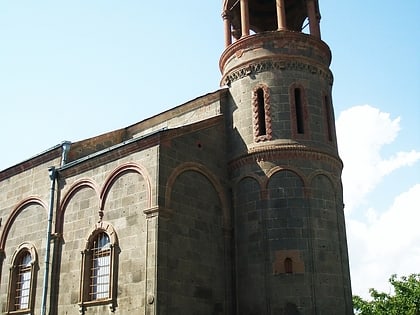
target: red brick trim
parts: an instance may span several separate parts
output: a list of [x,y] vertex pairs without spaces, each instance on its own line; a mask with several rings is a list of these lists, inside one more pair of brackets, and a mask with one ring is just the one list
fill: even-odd
[[302,145],[286,145],[278,146],[272,145],[274,146],[265,146],[262,148],[252,150],[247,154],[236,158],[230,161],[228,166],[230,171],[232,171],[246,165],[252,165],[259,161],[288,160],[294,159],[313,160],[322,160],[334,167],[336,171],[341,171],[343,167],[343,164],[341,160],[338,156],[321,151],[314,150]]
[[230,219],[230,208],[228,200],[223,187],[216,176],[209,170],[203,165],[195,162],[185,162],[174,169],[168,178],[166,183],[165,198],[165,204],[164,208],[170,209],[171,205],[171,195],[173,187],[177,178],[183,173],[187,171],[194,171],[200,173],[208,179],[215,189],[219,197],[221,203],[223,214],[223,228],[230,228],[231,224]]
[[29,196],[31,197],[26,198],[17,204],[13,210],[12,209],[11,213],[6,222],[3,229],[3,232],[0,239],[0,252],[5,250],[6,242],[8,234],[14,222],[22,210],[26,207],[32,205],[38,205],[42,207],[47,211],[48,208],[46,204],[38,197],[34,196]]
[[[270,140],[272,139],[272,124],[270,102],[270,94],[268,86],[265,84],[259,84],[254,87],[252,97],[253,124],[254,134],[254,141],[258,142]],[[258,93],[259,89],[263,91],[263,95],[264,109],[265,114],[264,116],[265,126],[260,126],[260,121],[261,117],[259,117],[260,113],[260,108]],[[265,129],[261,135],[263,127]]]

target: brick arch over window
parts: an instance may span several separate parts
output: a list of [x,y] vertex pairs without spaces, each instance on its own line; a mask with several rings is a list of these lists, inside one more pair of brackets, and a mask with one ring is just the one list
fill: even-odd
[[293,83],[289,88],[289,94],[291,129],[291,134],[293,139],[309,139],[310,137],[309,121],[308,108],[308,102],[306,93],[305,88],[302,84],[298,83]]
[[229,228],[231,223],[230,224],[230,219],[229,208],[225,193],[221,184],[215,175],[211,172],[204,166],[201,164],[193,162],[187,162],[180,165],[173,170],[167,181],[165,195],[165,207],[170,209],[171,205],[171,196],[172,188],[178,176],[187,171],[195,171],[201,174],[208,179],[213,186],[217,193],[219,197],[221,203],[223,214],[223,224],[225,228]]
[[146,185],[146,206],[148,210],[151,206],[152,200],[152,189],[151,180],[150,176],[147,171],[144,167],[138,164],[134,163],[128,163],[120,166],[113,170],[111,174],[107,178],[103,187],[100,194],[100,210],[103,210],[105,205],[106,199],[111,188],[114,183],[119,177],[125,173],[129,172],[133,172],[137,173],[141,175],[145,181]]
[[45,209],[46,213],[48,208],[46,204],[39,198],[34,196],[32,196],[23,200],[18,204],[16,206],[12,211],[10,215],[7,219],[5,224],[4,225],[3,231],[0,240],[0,252],[4,252],[8,235],[9,232],[14,222],[23,209],[31,205],[36,205],[40,206]]
[[268,86],[264,84],[260,84],[255,86],[252,93],[252,102],[253,120],[254,140],[257,142],[264,141],[272,139],[272,121],[271,116],[270,95]]
[[24,242],[18,246],[13,255],[10,262],[10,269],[7,304],[7,314],[32,314],[34,310],[37,274],[38,268],[38,256],[34,245],[28,242]]
[[96,183],[89,179],[81,179],[72,184],[72,185],[67,193],[66,193],[61,202],[58,211],[56,225],[56,233],[63,233],[63,228],[64,216],[67,208],[70,202],[75,195],[80,191],[84,189],[90,189],[95,192],[95,193],[98,198],[98,208],[100,204],[98,189]]

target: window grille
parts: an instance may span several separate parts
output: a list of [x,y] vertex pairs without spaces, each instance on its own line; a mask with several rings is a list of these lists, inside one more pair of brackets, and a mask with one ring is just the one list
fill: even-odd
[[15,299],[15,310],[25,309],[29,309],[30,288],[31,280],[31,256],[29,252],[25,252],[20,259],[18,263],[17,272],[17,277]]
[[93,301],[94,300],[106,299],[110,297],[109,292],[110,292],[111,258],[111,247],[110,240],[107,234],[102,232],[97,235],[93,242],[92,251],[92,260],[90,282],[90,288],[89,299]]

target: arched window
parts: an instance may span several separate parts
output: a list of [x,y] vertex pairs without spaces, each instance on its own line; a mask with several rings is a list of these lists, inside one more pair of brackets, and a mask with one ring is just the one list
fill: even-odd
[[33,309],[34,303],[35,284],[37,268],[37,257],[35,249],[33,245],[28,243],[23,243],[18,248],[12,258],[10,272],[8,296],[8,313],[10,314],[26,312],[31,313]]
[[266,85],[260,84],[254,88],[252,97],[253,115],[254,138],[256,142],[262,141],[271,140],[272,134],[270,104],[269,90]]
[[285,259],[284,263],[284,267],[285,273],[289,273],[289,274],[293,273],[293,263],[292,259],[288,257],[288,258]]
[[99,221],[91,231],[85,249],[82,253],[82,264],[81,291],[79,304],[82,310],[86,307],[101,304],[110,304],[113,309],[116,304],[116,287],[117,253],[118,247],[117,238],[114,230],[110,224]]

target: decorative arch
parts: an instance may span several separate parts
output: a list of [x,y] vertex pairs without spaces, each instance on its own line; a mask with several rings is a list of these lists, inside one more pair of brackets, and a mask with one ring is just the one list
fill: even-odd
[[177,178],[183,173],[187,171],[195,171],[203,175],[208,179],[215,189],[219,197],[222,206],[223,212],[223,223],[225,228],[230,228],[230,221],[229,208],[227,200],[226,195],[221,184],[215,175],[204,166],[201,164],[194,162],[185,162],[174,169],[170,175],[167,181],[165,195],[165,207],[170,209],[171,203],[171,196],[172,188]]
[[243,180],[250,179],[254,180],[258,183],[260,192],[260,198],[263,199],[264,199],[265,186],[266,186],[265,181],[266,180],[262,178],[264,177],[254,174],[247,174],[239,178],[235,181],[234,186],[237,187]]
[[241,181],[246,179],[247,178],[253,179],[254,180],[258,182],[261,189],[265,188],[264,187],[265,181],[261,176],[254,174],[248,174],[244,175],[235,180],[234,184],[235,186],[239,184]]
[[10,259],[10,265],[13,265],[13,263],[21,252],[21,251],[25,250],[29,252],[31,256],[31,264],[35,264],[38,260],[38,258],[36,250],[35,245],[30,242],[26,242],[22,243],[17,247],[12,256]]
[[134,172],[140,174],[144,179],[146,183],[146,195],[147,193],[146,199],[147,205],[146,203],[147,208],[151,208],[152,196],[152,188],[150,176],[147,171],[144,167],[138,164],[134,163],[128,163],[121,165],[116,168],[112,172],[107,178],[103,187],[100,193],[100,210],[104,209],[106,199],[109,192],[114,182],[123,174],[129,172]]
[[69,190],[65,195],[62,200],[59,207],[57,215],[56,228],[56,232],[61,233],[63,232],[64,215],[68,205],[73,197],[74,197],[76,193],[83,189],[92,189],[95,193],[99,200],[99,195],[97,185],[93,180],[84,178],[86,179],[80,179],[73,183]]
[[339,191],[335,188],[337,187],[341,187],[341,183],[340,180],[338,180],[334,179],[332,175],[329,173],[319,170],[318,170],[311,173],[308,178],[308,183],[312,183],[315,178],[319,176],[325,176],[329,181],[334,190],[334,195],[336,198]]
[[98,232],[99,231],[103,231],[107,233],[110,238],[110,243],[116,246],[118,246],[118,239],[117,234],[112,224],[106,221],[100,221],[95,224],[89,231],[86,238],[85,248],[86,248],[90,245],[89,244],[94,237]]
[[31,205],[38,205],[42,207],[47,211],[48,208],[46,204],[38,197],[34,196],[31,196],[27,198],[18,203],[14,209],[13,209],[4,226],[3,232],[0,239],[0,252],[4,252],[5,251],[5,247],[8,234],[14,222],[23,209]]
[[305,197],[307,197],[308,193],[309,182],[306,176],[297,168],[292,167],[288,166],[275,166],[268,171],[266,175],[267,176],[264,182],[264,189],[268,189],[268,186],[271,178],[277,173],[284,171],[289,171],[295,174],[302,182],[304,189]]

